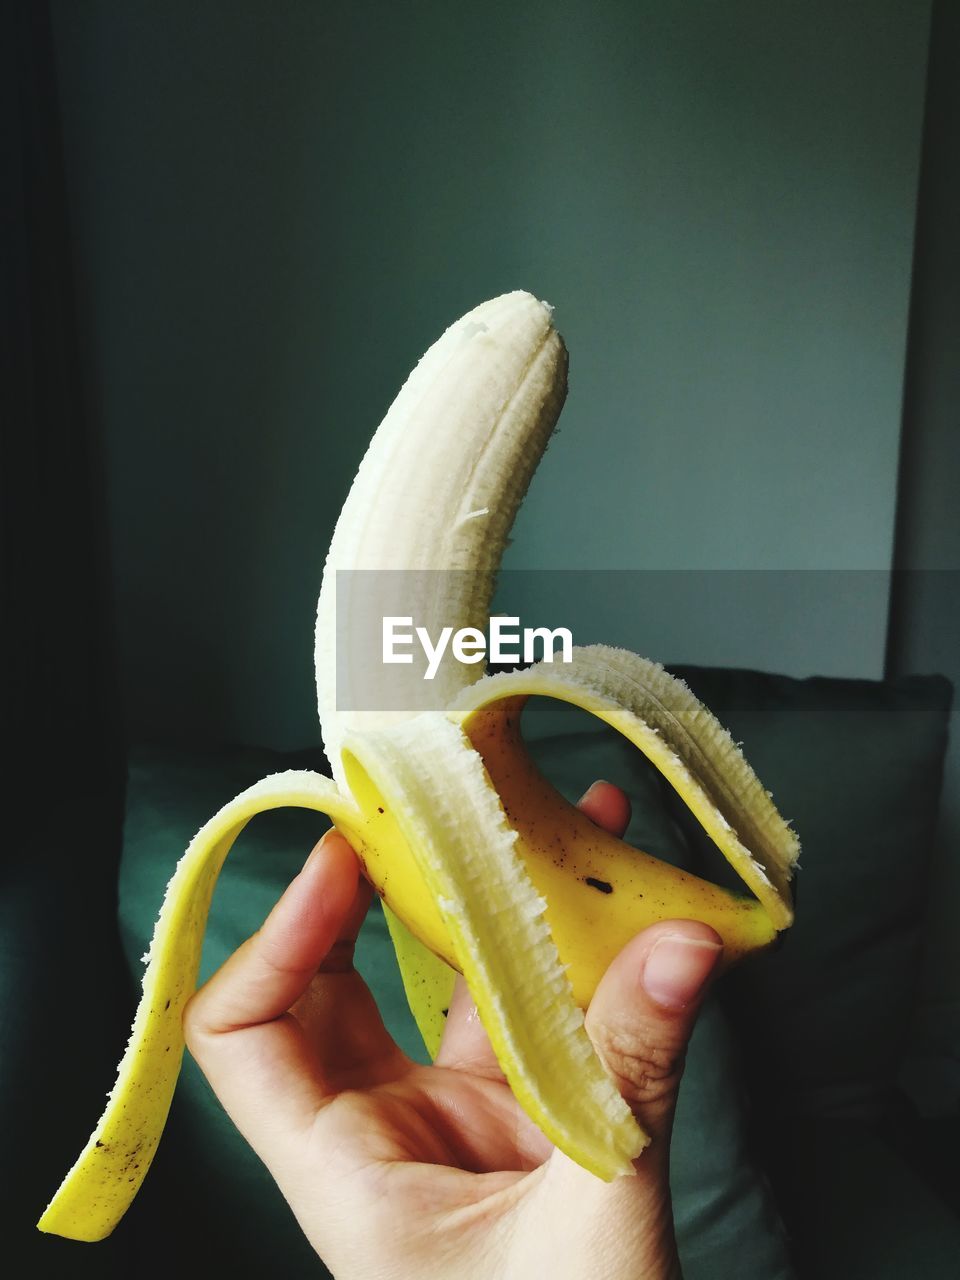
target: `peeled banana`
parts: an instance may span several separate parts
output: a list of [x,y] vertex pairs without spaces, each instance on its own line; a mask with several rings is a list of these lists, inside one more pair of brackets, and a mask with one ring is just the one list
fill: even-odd
[[[685,687],[655,663],[604,645],[573,649],[572,660],[491,676],[445,652],[431,681],[407,682],[404,704],[396,705],[392,668],[378,665],[355,639],[370,621],[369,575],[402,575],[404,609],[433,635],[444,627],[485,629],[497,570],[513,519],[560,412],[566,391],[567,354],[546,305],[522,291],[484,302],[449,328],[413,370],[369,446],[335,529],[318,602],[315,654],[319,717],[334,779],[303,771],[269,776],[226,805],[193,839],[169,883],[153,936],[134,1026],[105,1113],[38,1224],[41,1230],[80,1240],[103,1239],[118,1223],[143,1180],[166,1120],[183,1053],[181,1013],[196,984],[204,929],[215,882],[230,848],[250,817],[269,808],[296,805],[325,812],[351,843],[382,900],[411,1007],[431,1054],[437,1051],[456,971],[465,975],[503,1071],[523,1108],[557,1147],[603,1180],[626,1174],[648,1141],[593,1050],[582,1014],[607,964],[632,935],[653,921],[674,917],[704,919],[723,936],[725,963],[766,945],[792,921],[790,882],[799,844],[729,735]],[[523,705],[532,695],[561,699],[595,714],[642,750],[680,795],[752,892],[740,897],[658,861],[600,830],[558,794],[533,766],[520,734]]]

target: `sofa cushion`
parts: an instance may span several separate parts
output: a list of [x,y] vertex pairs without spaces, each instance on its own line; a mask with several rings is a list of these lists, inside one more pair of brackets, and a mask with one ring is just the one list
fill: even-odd
[[[208,1259],[221,1275],[259,1277],[284,1257],[284,1277],[317,1276],[316,1261],[265,1169],[232,1127],[188,1055],[158,1157],[123,1227],[154,1264],[168,1256],[173,1261],[188,1235],[197,1238],[196,1266]],[[702,1014],[688,1056],[672,1151],[672,1175],[677,1232],[688,1280],[720,1280],[748,1274],[760,1280],[786,1280],[792,1273],[774,1201],[748,1150],[736,1051],[719,1004],[711,1002]],[[279,754],[252,749],[207,753],[143,747],[131,753],[120,897],[121,932],[130,967],[137,976],[167,878],[190,837],[219,806],[260,776],[286,768],[325,768],[320,753]],[[201,975],[210,974],[260,923],[327,824],[323,816],[300,811],[273,811],[253,820],[238,841],[215,893]],[[547,774],[573,800],[599,775],[625,786],[634,801],[629,840],[681,864],[688,856],[677,826],[661,805],[657,777],[636,752],[613,732],[540,734],[534,748]],[[406,1004],[382,913],[376,905],[362,928],[356,963],[377,997],[388,1028],[408,1053],[425,1061],[425,1052]]]
[[883,1133],[862,1122],[802,1117],[784,1125],[778,1136],[776,1185],[797,1253],[797,1264],[802,1276],[828,1280],[955,1280],[960,1258],[960,1216],[930,1187],[926,1167],[913,1168]]
[[[887,682],[818,678],[803,680],[754,672],[689,667],[676,670],[731,731],[782,812],[794,825],[801,839],[797,918],[775,955],[733,973],[724,988],[753,1073],[752,1094],[769,1109],[796,1114],[853,1119],[880,1118],[891,1102],[909,1031],[923,941],[930,858],[937,815],[951,694],[949,682],[938,676],[904,678]],[[669,796],[670,810],[685,832],[702,873],[721,880],[727,874],[714,848],[682,804]]]

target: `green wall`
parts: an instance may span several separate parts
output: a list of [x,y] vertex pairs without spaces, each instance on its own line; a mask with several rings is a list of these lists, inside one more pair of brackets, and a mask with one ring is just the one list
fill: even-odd
[[60,1],[54,9],[89,414],[101,434],[117,614],[130,733],[295,745],[316,740],[311,668],[313,607],[325,548],[341,501],[370,435],[412,363],[447,323],[479,299],[524,286],[553,302],[572,353],[570,402],[518,523],[511,567],[713,571],[706,586],[683,574],[652,574],[611,612],[622,642],[662,658],[878,676],[884,649],[929,6],[912,0],[877,0],[868,6],[782,0],[455,5]]

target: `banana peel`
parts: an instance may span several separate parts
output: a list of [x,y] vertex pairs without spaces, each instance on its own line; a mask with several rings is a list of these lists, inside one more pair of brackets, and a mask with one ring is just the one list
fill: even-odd
[[[351,596],[336,590],[337,575],[354,570],[428,571],[416,609],[427,625],[483,626],[508,531],[561,408],[566,388],[566,353],[546,305],[522,292],[485,302],[448,329],[412,373],[370,445],[333,535],[318,605],[316,660],[319,710],[333,779],[300,770],[268,777],[227,804],[198,833],[176,867],[157,921],[132,1032],[104,1115],[38,1223],[41,1230],[80,1240],[98,1240],[112,1232],[141,1185],[162,1134],[183,1055],[182,1012],[196,985],[205,925],[217,877],[235,840],[251,817],[272,807],[297,806],[325,812],[354,847],[368,878],[380,894],[411,1009],[431,1055],[437,1053],[456,972],[465,975],[504,1074],[525,1111],[559,1149],[605,1181],[630,1172],[648,1141],[592,1047],[582,1016],[603,971],[629,938],[655,920],[680,917],[705,920],[723,936],[725,964],[766,946],[793,921],[790,882],[799,842],[729,735],[683,684],[655,663],[604,645],[573,650],[572,661],[491,676],[446,657],[430,694],[443,703],[390,711],[354,710],[350,691],[389,676],[359,669],[349,644]],[[539,774],[523,745],[522,706],[534,696],[556,698],[583,708],[623,734],[659,769],[737,872],[748,892],[740,896],[662,863],[595,827]]]

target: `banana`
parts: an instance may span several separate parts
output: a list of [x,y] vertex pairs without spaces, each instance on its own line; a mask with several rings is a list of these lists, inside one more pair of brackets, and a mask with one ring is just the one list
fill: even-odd
[[[395,601],[433,636],[441,627],[485,629],[496,573],[513,519],[558,417],[566,391],[566,352],[547,305],[516,291],[480,305],[449,328],[412,371],[369,446],[333,534],[319,595],[315,644],[318,708],[333,779],[301,771],[270,776],[231,801],[200,830],[175,868],[155,927],[133,1030],[103,1117],[37,1225],[41,1230],[76,1239],[99,1240],[113,1230],[140,1187],[162,1133],[182,1059],[181,1013],[195,987],[204,930],[217,875],[247,820],[266,809],[292,804],[325,812],[350,841],[381,897],[412,1011],[431,1054],[438,1046],[456,972],[465,975],[503,1071],[525,1111],[565,1154],[606,1181],[627,1173],[648,1142],[585,1035],[583,1012],[608,962],[631,936],[653,921],[677,916],[707,920],[724,938],[726,964],[766,945],[792,922],[790,882],[799,842],[731,738],[685,686],[654,663],[605,645],[574,649],[571,661],[489,676],[445,651],[428,683],[414,654],[402,704],[394,705],[393,678],[358,641],[379,606]],[[674,787],[751,891],[740,897],[651,858],[598,829],[540,776],[523,745],[523,705],[533,695],[557,698],[590,711],[638,746]]]

